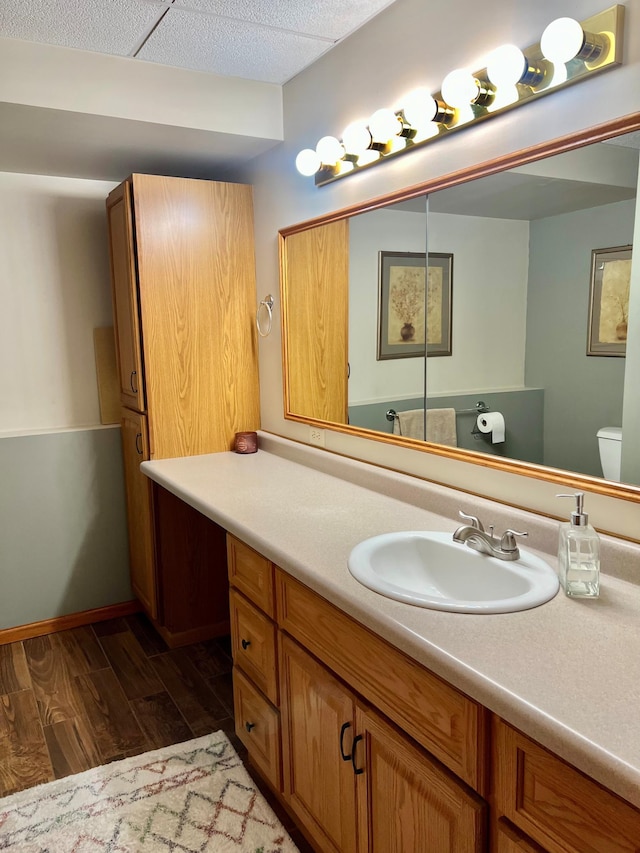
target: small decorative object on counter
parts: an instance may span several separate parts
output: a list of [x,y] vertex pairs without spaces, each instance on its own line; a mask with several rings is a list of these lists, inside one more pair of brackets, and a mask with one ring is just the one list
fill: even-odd
[[235,452],[241,454],[248,454],[257,452],[258,448],[258,442],[257,433],[254,431],[247,431],[245,432],[239,432],[235,434]]
[[588,522],[588,514],[584,512],[584,493],[577,492],[570,495],[557,495],[557,497],[568,497],[576,500],[576,509],[572,512],[570,521],[560,524],[558,554],[560,582],[568,597],[594,598],[599,597],[600,571],[600,544],[598,534]]

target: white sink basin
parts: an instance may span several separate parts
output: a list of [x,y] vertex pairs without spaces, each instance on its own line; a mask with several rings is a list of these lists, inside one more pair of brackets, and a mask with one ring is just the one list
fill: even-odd
[[556,573],[547,563],[522,548],[518,561],[505,561],[474,551],[467,546],[453,541],[451,533],[419,531],[386,533],[363,541],[352,550],[348,560],[349,572],[362,584],[386,597],[422,607],[453,612],[486,614],[520,611],[545,603],[556,595],[559,585]]

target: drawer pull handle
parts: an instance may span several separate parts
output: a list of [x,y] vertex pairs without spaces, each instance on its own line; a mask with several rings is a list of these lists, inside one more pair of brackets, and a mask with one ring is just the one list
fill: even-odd
[[251,641],[245,639],[241,639],[241,644],[243,649],[245,650],[251,645]]
[[359,742],[363,740],[363,735],[357,735],[353,740],[351,756],[351,760],[355,776],[356,775],[360,775],[364,773],[364,768],[356,768],[355,757],[356,747]]
[[137,378],[137,371],[133,370],[135,371],[131,371],[130,378],[130,385],[132,393],[138,393],[137,381],[136,376]]
[[351,754],[345,752],[344,745],[344,736],[347,729],[352,726],[350,722],[345,722],[342,726],[340,731],[339,742],[339,747],[341,756],[344,761],[351,761]]
[[245,727],[247,731],[247,732],[251,732],[251,730],[255,727],[255,723],[245,722]]
[[142,434],[137,432],[135,442],[136,450],[139,455],[142,455],[143,451],[142,440]]

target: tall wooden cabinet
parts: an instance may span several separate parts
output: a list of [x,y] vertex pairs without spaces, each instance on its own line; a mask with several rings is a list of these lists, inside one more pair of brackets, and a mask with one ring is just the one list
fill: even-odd
[[[161,526],[154,522],[159,503],[169,500],[158,487],[151,488],[139,470],[140,461],[232,450],[235,433],[259,427],[259,405],[256,334],[253,320],[256,306],[251,186],[217,182],[134,174],[110,193],[107,204],[117,360],[120,384],[132,584],[135,593],[171,646],[228,631],[228,604],[224,539],[216,525],[193,510],[193,519],[177,519],[180,529],[166,525],[166,512]],[[211,578],[203,569],[209,562],[223,594],[214,597],[210,609],[201,607],[202,595],[210,596]],[[205,551],[177,547],[184,538],[185,524]]]

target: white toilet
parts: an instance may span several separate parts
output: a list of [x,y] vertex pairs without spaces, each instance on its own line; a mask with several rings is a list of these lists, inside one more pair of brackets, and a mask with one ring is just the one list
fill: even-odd
[[601,463],[604,479],[620,482],[622,430],[620,427],[603,427],[597,433]]

